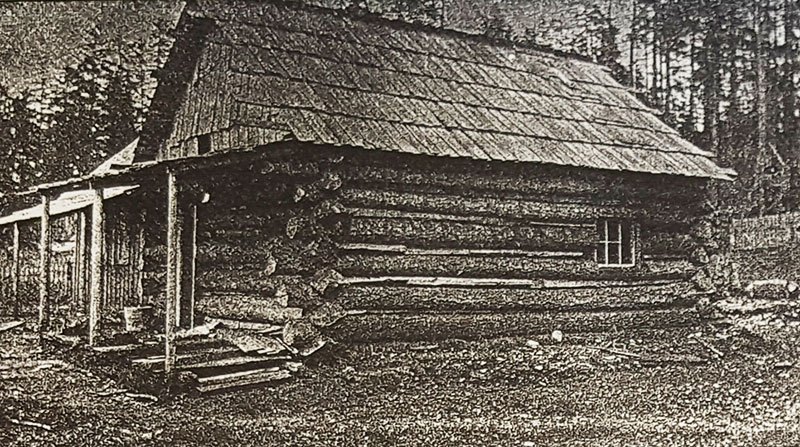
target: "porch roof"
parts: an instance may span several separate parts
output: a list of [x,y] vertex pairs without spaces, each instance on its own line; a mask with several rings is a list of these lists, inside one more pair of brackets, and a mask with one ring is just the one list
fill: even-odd
[[[50,206],[50,215],[54,216],[63,215],[91,206],[94,196],[94,190],[64,191],[51,201]],[[37,219],[42,216],[42,205],[39,204],[34,206],[13,212],[7,216],[0,217],[0,225],[5,225],[17,222],[22,222]],[[130,185],[107,188],[103,190],[103,199],[106,200],[112,199],[123,195],[138,188],[138,185]]]

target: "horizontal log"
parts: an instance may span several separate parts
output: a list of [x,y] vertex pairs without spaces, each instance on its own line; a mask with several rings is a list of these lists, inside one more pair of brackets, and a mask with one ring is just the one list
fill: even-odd
[[198,244],[197,249],[197,263],[201,265],[208,264],[225,269],[240,264],[267,264],[272,255],[273,248],[262,240],[255,240],[242,238],[241,243],[236,244],[228,242],[206,241]]
[[209,290],[204,290],[197,293],[197,302],[199,306],[223,307],[231,303],[243,302],[245,303],[254,302],[273,307],[288,307],[288,294],[281,293],[277,293],[277,290],[266,290],[259,293],[249,293]]
[[348,254],[340,255],[337,268],[343,275],[368,277],[373,276],[446,277],[507,278],[532,279],[536,278],[569,280],[592,279],[623,280],[664,279],[682,279],[690,277],[695,271],[695,267],[685,260],[679,259],[648,259],[639,266],[628,268],[600,267],[595,260],[587,257],[579,258],[544,258],[509,256],[452,256],[401,254]]
[[350,276],[460,276],[506,278],[529,278],[557,276],[567,271],[592,271],[593,261],[582,259],[561,259],[507,256],[452,256],[401,254],[347,254],[342,256],[338,263],[338,269],[342,274]]
[[356,159],[341,167],[342,173],[351,184],[378,185],[394,184],[406,189],[410,187],[423,187],[432,190],[473,192],[477,194],[497,193],[502,194],[512,193],[554,195],[596,196],[600,194],[616,198],[626,197],[642,200],[670,198],[675,203],[694,203],[696,198],[702,195],[704,189],[696,182],[672,182],[671,188],[664,188],[664,182],[655,182],[652,176],[634,179],[631,175],[624,175],[624,181],[620,181],[620,174],[608,175],[583,171],[579,172],[575,169],[549,166],[541,169],[529,166],[524,168],[458,160],[444,160],[439,164],[426,159],[423,163],[412,164],[408,157],[393,163],[386,159],[377,162],[368,159],[370,154],[365,154],[361,160]]
[[597,333],[629,329],[649,329],[692,326],[703,322],[693,309],[678,309],[676,310],[588,312],[577,312],[449,313],[372,313],[349,315],[329,330],[329,335],[338,341],[352,342],[409,341],[432,341],[457,338],[462,339],[476,339],[506,336],[527,336],[547,334],[556,329],[568,333]]
[[353,243],[351,244],[340,244],[339,249],[348,252],[381,253],[389,253],[415,255],[438,256],[493,256],[491,255],[543,258],[579,258],[585,256],[585,253],[578,251],[571,252],[561,251],[539,251],[508,249],[464,249],[442,248],[437,249],[415,248],[402,245],[368,244]]
[[260,304],[256,302],[237,301],[233,301],[224,305],[220,302],[208,303],[198,303],[197,311],[205,316],[213,318],[222,318],[261,323],[270,323],[281,324],[293,319],[299,319],[302,315],[302,309],[289,307],[272,307]]
[[202,230],[212,232],[216,234],[231,229],[239,230],[258,229],[263,229],[276,224],[278,217],[273,214],[269,214],[266,209],[257,214],[251,210],[227,210],[227,212],[221,213],[214,213],[213,215],[205,217],[200,225]]
[[281,323],[290,318],[300,317],[297,311],[287,307],[280,302],[284,300],[254,295],[238,294],[202,294],[196,305],[197,311],[209,317],[260,322]]
[[311,287],[311,278],[294,275],[278,275],[272,276],[263,271],[257,270],[250,271],[246,270],[218,270],[198,273],[198,283],[199,293],[232,293],[266,295],[287,293],[288,306],[297,307],[310,307],[322,303],[323,297]]
[[301,276],[293,275],[274,275],[267,271],[263,270],[201,270],[197,272],[197,287],[202,291],[236,292],[247,293],[271,293],[282,286],[286,287],[305,281]]
[[687,233],[677,232],[666,232],[662,231],[654,232],[644,228],[641,231],[641,252],[645,255],[682,255],[686,256],[691,250],[693,245],[691,236]]
[[594,228],[584,227],[568,227],[525,225],[496,225],[411,218],[373,218],[353,217],[343,237],[346,243],[396,244],[420,246],[428,248],[439,247],[447,247],[501,249],[520,249],[550,251],[583,251],[593,246],[596,237]]
[[347,286],[342,288],[335,301],[346,309],[385,310],[449,311],[545,311],[631,309],[655,309],[669,307],[677,307],[694,304],[695,299],[687,296],[693,289],[688,281],[654,285],[625,287],[547,288],[476,288],[454,287],[364,286]]
[[555,198],[535,200],[503,196],[495,197],[470,197],[452,194],[439,194],[371,189],[342,188],[340,199],[344,205],[357,208],[391,209],[416,212],[443,213],[467,216],[501,217],[518,220],[532,221],[578,223],[592,223],[599,218],[615,218],[669,220],[679,220],[687,213],[685,207],[675,206],[668,203],[658,203],[657,207],[647,203],[628,205],[612,201],[603,202],[590,196],[581,201]]
[[474,223],[484,225],[489,225],[510,226],[522,224],[532,226],[555,227],[574,227],[595,228],[595,223],[579,223],[544,221],[537,221],[511,216],[498,218],[479,215],[467,215],[412,211],[392,209],[368,208],[360,208],[350,207],[345,209],[346,215],[353,217],[376,218],[391,218],[455,222]]
[[484,278],[446,277],[398,276],[385,276],[383,277],[347,277],[338,282],[342,285],[409,286],[436,287],[447,287],[492,288],[501,287],[505,288],[552,289],[570,289],[616,287],[650,286],[674,283],[675,279],[650,279],[598,280],[594,279],[582,280],[544,279],[518,279]]

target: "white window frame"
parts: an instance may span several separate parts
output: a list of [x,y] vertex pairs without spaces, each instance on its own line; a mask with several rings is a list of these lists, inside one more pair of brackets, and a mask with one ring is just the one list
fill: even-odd
[[[633,224],[620,221],[615,221],[612,219],[601,219],[603,230],[600,238],[597,242],[598,245],[602,245],[604,251],[602,260],[599,257],[599,252],[595,251],[596,261],[600,267],[611,268],[627,268],[636,266],[636,229]],[[628,231],[631,257],[628,263],[623,262],[624,256],[624,240],[623,231]],[[617,240],[609,240],[609,225],[617,225]],[[616,249],[619,261],[618,263],[609,263],[611,249]]]

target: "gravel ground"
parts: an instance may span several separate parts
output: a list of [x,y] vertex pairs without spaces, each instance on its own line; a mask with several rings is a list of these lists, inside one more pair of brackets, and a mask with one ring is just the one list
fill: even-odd
[[[385,344],[335,349],[305,371],[300,378],[273,388],[250,389],[202,398],[182,396],[169,401],[149,402],[120,395],[101,397],[96,392],[114,388],[114,382],[72,365],[56,362],[35,349],[37,339],[17,329],[0,334],[0,445],[174,445],[235,445],[239,446],[302,445],[364,446],[368,445],[627,446],[800,446],[800,366],[788,367],[800,350],[797,326],[769,323],[762,315],[745,330],[740,323],[731,327],[584,336],[566,335],[563,344],[544,338],[529,340],[523,338],[476,341],[454,340],[433,345]],[[25,421],[47,424],[43,428],[18,424]]]

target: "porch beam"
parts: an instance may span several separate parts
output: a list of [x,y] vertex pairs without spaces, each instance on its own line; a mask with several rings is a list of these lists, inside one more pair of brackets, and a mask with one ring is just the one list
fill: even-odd
[[14,222],[12,232],[12,259],[11,282],[11,286],[14,303],[14,317],[19,318],[21,311],[21,295],[19,286],[20,284],[20,231],[19,222]]
[[50,204],[50,196],[47,194],[42,194],[42,211],[40,221],[40,233],[39,256],[40,254],[39,286],[38,326],[40,337],[47,331],[49,325],[51,272],[51,254],[52,244],[51,227]]
[[99,188],[93,189],[94,194],[91,213],[90,256],[90,268],[89,313],[89,343],[92,347],[98,342],[100,326],[101,305],[103,297],[104,283],[104,263],[103,261],[105,249],[105,212],[103,200],[103,190]]

